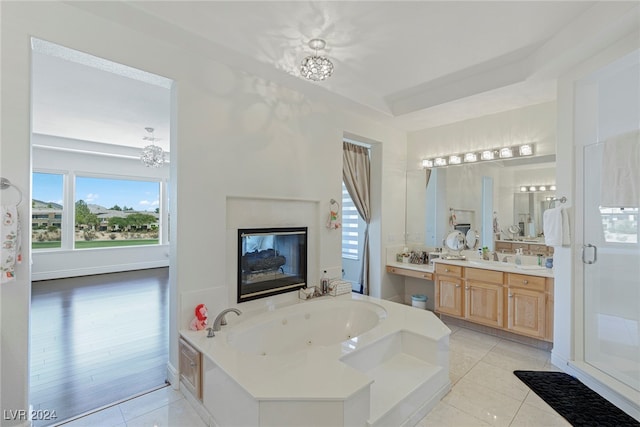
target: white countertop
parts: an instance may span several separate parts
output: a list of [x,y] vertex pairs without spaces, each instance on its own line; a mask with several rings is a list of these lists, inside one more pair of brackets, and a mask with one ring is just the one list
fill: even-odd
[[553,269],[530,264],[517,265],[512,263],[508,263],[496,261],[491,261],[478,259],[456,260],[450,260],[439,258],[434,260],[434,262],[465,267],[482,269],[529,275],[543,277],[553,278],[554,276]]
[[340,361],[343,356],[363,348],[387,336],[400,331],[410,331],[437,341],[449,335],[450,331],[432,312],[393,302],[356,294],[348,294],[337,297],[325,296],[308,301],[298,300],[295,304],[305,304],[322,299],[343,298],[371,302],[383,307],[387,312],[387,317],[381,320],[375,327],[353,339],[326,346],[312,348],[290,354],[262,356],[242,352],[228,344],[227,340],[230,329],[244,320],[264,312],[247,313],[237,317],[228,317],[229,325],[224,327],[212,338],[206,338],[207,331],[193,331],[186,329],[181,330],[180,334],[235,381],[256,400],[345,399],[372,383],[372,378]]

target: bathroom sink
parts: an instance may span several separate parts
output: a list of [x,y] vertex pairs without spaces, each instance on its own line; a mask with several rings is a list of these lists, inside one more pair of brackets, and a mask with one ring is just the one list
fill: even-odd
[[486,267],[495,267],[496,265],[500,265],[504,266],[508,264],[504,262],[503,262],[488,260],[469,260],[468,263],[473,266]]

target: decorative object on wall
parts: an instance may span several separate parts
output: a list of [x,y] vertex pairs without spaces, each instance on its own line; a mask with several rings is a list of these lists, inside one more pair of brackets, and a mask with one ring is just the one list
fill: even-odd
[[0,206],[0,234],[1,238],[0,255],[0,283],[6,283],[15,280],[15,266],[22,261],[21,243],[20,239],[21,233],[20,220],[18,210],[18,205],[22,200],[22,193],[20,189],[5,178],[0,178],[0,191],[12,187],[16,189],[19,194],[19,198],[18,202],[12,205]]
[[320,81],[324,80],[332,75],[334,69],[334,65],[327,57],[318,55],[318,50],[324,49],[326,42],[321,39],[313,39],[308,42],[309,47],[315,50],[315,54],[305,57],[302,62],[300,69],[301,75],[306,78],[313,81]]
[[154,137],[154,128],[150,127],[144,128],[149,134],[148,136],[144,136],[143,140],[147,141],[151,141],[151,144],[144,147],[141,154],[141,160],[143,164],[147,167],[152,167],[156,168],[160,167],[164,165],[164,153],[161,147],[155,145],[154,141],[159,140]]
[[195,308],[194,313],[195,311],[195,316],[191,322],[190,329],[196,331],[202,330],[206,328],[207,324],[208,313],[207,308],[204,304],[198,304]]
[[423,168],[445,167],[451,165],[467,164],[482,161],[489,161],[507,159],[511,158],[532,156],[534,153],[534,143],[524,144],[511,146],[479,151],[475,152],[457,153],[439,156],[434,158],[423,159],[421,163]]
[[330,199],[330,211],[329,218],[326,225],[328,229],[337,229],[341,227],[341,222],[339,221],[340,213],[340,204],[334,199]]

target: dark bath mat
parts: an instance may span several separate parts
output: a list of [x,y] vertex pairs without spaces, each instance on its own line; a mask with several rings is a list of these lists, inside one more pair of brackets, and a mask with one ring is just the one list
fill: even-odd
[[513,373],[573,426],[590,426],[615,427],[640,426],[639,422],[587,387],[577,379],[563,372],[549,372],[517,370]]

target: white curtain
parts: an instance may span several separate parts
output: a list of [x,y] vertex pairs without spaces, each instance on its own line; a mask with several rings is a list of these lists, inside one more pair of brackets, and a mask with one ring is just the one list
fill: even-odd
[[364,240],[361,269],[359,279],[363,294],[369,295],[369,242],[368,229],[371,217],[370,196],[370,165],[369,148],[347,142],[343,142],[343,181],[350,195],[359,214],[365,222]]

